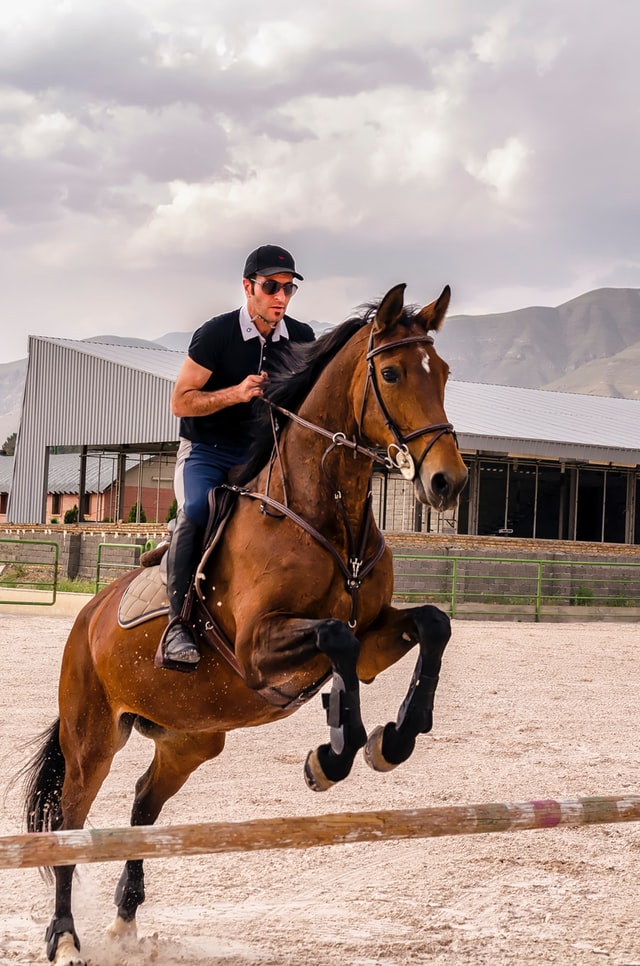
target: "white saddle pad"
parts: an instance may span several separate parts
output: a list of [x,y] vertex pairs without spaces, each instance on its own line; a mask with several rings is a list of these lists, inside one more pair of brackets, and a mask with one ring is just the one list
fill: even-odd
[[[140,573],[127,588],[121,599],[118,610],[118,624],[124,628],[129,628],[162,615],[166,615],[169,608],[166,585],[166,566],[159,565],[142,569]],[[165,554],[163,562],[167,559]]]

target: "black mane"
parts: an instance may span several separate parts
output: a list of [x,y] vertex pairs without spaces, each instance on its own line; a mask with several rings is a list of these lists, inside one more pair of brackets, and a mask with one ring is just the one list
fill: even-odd
[[[362,315],[347,320],[311,343],[291,343],[278,358],[270,363],[269,380],[265,393],[267,399],[292,412],[296,412],[326,366],[350,339],[365,325],[371,322],[379,304],[375,302],[364,305]],[[266,405],[257,403],[252,428],[253,439],[246,464],[234,471],[232,475],[232,482],[243,487],[252,480],[268,462],[273,446],[270,408]],[[278,426],[282,428],[287,418],[276,413]]]

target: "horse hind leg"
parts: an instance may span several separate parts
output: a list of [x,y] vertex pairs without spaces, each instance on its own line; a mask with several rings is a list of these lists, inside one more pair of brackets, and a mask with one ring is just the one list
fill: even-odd
[[[65,761],[60,745],[60,720],[56,719],[41,737],[37,751],[20,774],[25,780],[25,794],[24,813],[27,832],[34,833],[60,830],[63,824],[61,797],[65,776]],[[72,878],[74,867],[59,867],[53,870],[47,868],[42,870],[45,879],[56,878],[56,906],[54,915],[45,933],[46,951],[50,961],[65,962],[72,966],[82,966],[83,961],[79,956],[80,945],[70,911]]]
[[432,729],[434,700],[443,654],[451,634],[450,621],[447,615],[431,604],[396,612],[401,617],[400,624],[393,629],[396,634],[405,625],[400,635],[408,648],[419,643],[419,653],[409,689],[400,707],[396,721],[376,728],[368,737],[364,750],[364,756],[368,765],[376,771],[385,772],[392,770],[408,759],[414,750],[417,736],[428,732]]
[[[122,730],[105,727],[103,716],[99,726],[86,731],[80,728],[77,718],[72,711],[55,721],[44,737],[42,745],[25,772],[28,782],[25,807],[28,831],[65,830],[81,828],[100,787],[109,770],[113,756],[129,735],[125,726]],[[55,911],[45,934],[47,958],[56,966],[86,966],[80,952],[80,943],[75,928],[71,905],[72,885],[75,866],[58,866],[53,869],[55,880]],[[91,714],[108,713],[97,693],[92,693],[90,702]]]
[[[224,749],[225,733],[186,733],[170,732],[144,719],[136,719],[136,728],[145,736],[155,740],[155,755],[147,771],[138,779],[131,816],[131,826],[153,825],[158,817],[166,801],[176,794],[196,768],[205,761],[215,758]],[[144,868],[142,860],[127,860],[116,888],[114,900],[117,907],[116,917],[109,930],[111,936],[127,942],[136,939],[136,915],[138,907],[145,901]]]
[[360,644],[344,622],[328,619],[317,626],[316,647],[330,658],[332,665],[332,687],[329,693],[322,696],[330,732],[330,742],[309,753],[304,766],[304,776],[307,784],[313,791],[324,791],[343,779],[349,774],[356,754],[366,741],[366,732],[361,717],[360,704],[359,681],[356,670]]
[[[110,769],[114,756],[127,743],[134,718],[130,715],[117,716],[111,707],[93,666],[88,648],[75,646],[84,640],[71,634],[62,662],[59,691],[60,704],[59,748],[64,760],[64,778],[60,796],[61,830],[82,829],[92,805]],[[80,954],[80,943],[73,927],[71,901],[74,866],[54,868],[56,883],[56,901],[54,915],[46,934],[47,954],[55,966],[84,966],[85,961]]]

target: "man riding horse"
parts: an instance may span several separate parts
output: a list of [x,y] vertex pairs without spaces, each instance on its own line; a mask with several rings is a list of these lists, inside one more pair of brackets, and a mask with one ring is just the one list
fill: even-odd
[[180,443],[177,457],[174,486],[179,510],[167,557],[169,613],[169,624],[162,638],[158,659],[159,666],[185,671],[194,671],[201,658],[198,644],[188,625],[180,616],[193,572],[198,562],[204,529],[207,523],[209,490],[225,482],[229,469],[245,461],[247,453],[253,399],[262,396],[270,362],[290,342],[311,342],[315,337],[313,328],[285,314],[290,300],[297,289],[294,279],[303,280],[289,251],[274,245],[263,245],[250,253],[244,266],[243,283],[246,301],[241,308],[215,317],[204,323],[193,335],[186,358],[175,383],[171,403],[172,412],[180,418]]

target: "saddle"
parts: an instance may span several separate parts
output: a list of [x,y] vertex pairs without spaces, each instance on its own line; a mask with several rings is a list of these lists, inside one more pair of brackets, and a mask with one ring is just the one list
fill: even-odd
[[[242,673],[231,644],[217,624],[197,589],[198,576],[204,571],[204,565],[217,545],[237,502],[238,491],[221,485],[210,491],[208,522],[203,539],[203,553],[189,586],[182,612],[183,618],[203,642],[217,650],[238,673]],[[169,606],[167,595],[167,564],[166,555],[170,542],[170,537],[141,557],[141,571],[128,586],[121,599],[118,610],[118,624],[126,629],[168,614]]]

